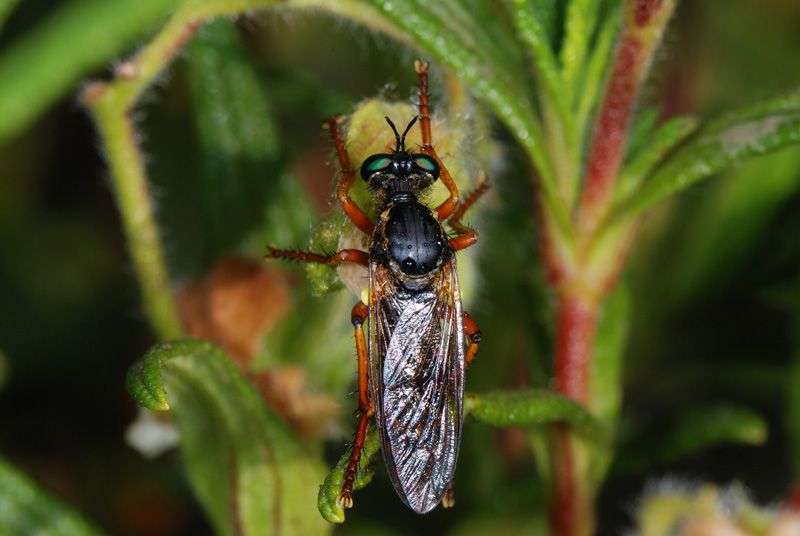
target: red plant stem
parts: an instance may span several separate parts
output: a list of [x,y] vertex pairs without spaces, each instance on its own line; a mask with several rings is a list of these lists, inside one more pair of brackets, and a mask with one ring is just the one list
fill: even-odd
[[589,488],[582,483],[580,472],[577,468],[574,445],[571,432],[565,425],[557,425],[552,436],[551,445],[554,453],[553,460],[553,473],[555,477],[553,483],[552,497],[549,512],[549,519],[552,536],[590,536],[593,530],[593,519],[591,513],[591,499],[588,494]]
[[[557,391],[586,405],[589,401],[589,375],[597,318],[597,302],[584,291],[574,288],[562,293],[559,297],[555,346],[555,357],[554,372]],[[558,425],[553,431],[551,439],[553,485],[549,512],[551,529],[553,536],[589,536],[593,531],[592,501],[593,491],[588,481],[585,463],[580,462],[579,448],[567,425]]]
[[[615,260],[613,255],[589,256],[598,231],[611,208],[615,185],[625,153],[629,126],[637,95],[665,26],[677,0],[626,0],[624,25],[598,114],[588,157],[584,187],[575,217],[576,249],[566,248],[559,242],[555,224],[541,196],[537,195],[539,206],[540,240],[548,278],[558,297],[554,357],[554,376],[558,392],[579,402],[591,410],[590,374],[599,307],[603,298],[612,290],[625,259],[630,237],[620,239],[621,257]],[[564,425],[557,425],[551,436],[552,491],[549,518],[553,536],[590,536],[594,531],[593,499],[595,492],[591,477],[592,452]]]
[[557,317],[554,370],[557,391],[586,405],[589,397],[588,380],[597,316],[597,306],[592,299],[576,291],[563,293],[559,298]]
[[578,232],[589,240],[608,213],[613,197],[614,187],[626,149],[627,133],[637,94],[651,61],[652,55],[675,4],[675,0],[627,0],[625,24],[612,65],[611,72],[597,118],[593,140],[590,147],[585,183],[578,212]]

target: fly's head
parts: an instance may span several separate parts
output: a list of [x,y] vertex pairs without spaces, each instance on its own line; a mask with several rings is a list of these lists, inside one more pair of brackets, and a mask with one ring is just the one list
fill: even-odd
[[397,145],[395,150],[388,154],[376,154],[369,157],[363,162],[360,172],[362,178],[371,190],[381,192],[390,197],[395,194],[402,193],[410,193],[415,194],[431,185],[438,179],[440,171],[437,161],[432,157],[426,154],[409,152],[405,147],[405,139],[407,134],[419,117],[414,118],[409,124],[401,136],[391,121],[387,116],[385,119],[394,131]]

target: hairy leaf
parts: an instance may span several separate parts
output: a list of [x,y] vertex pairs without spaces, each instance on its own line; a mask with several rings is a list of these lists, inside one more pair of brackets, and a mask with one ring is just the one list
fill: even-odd
[[597,421],[574,400],[547,390],[528,390],[512,392],[500,392],[480,394],[469,394],[465,397],[464,412],[479,422],[499,427],[541,425],[551,423],[567,423],[577,431],[595,439],[601,439],[603,434]]
[[150,400],[141,393],[156,393],[152,399],[159,400],[168,395],[170,412],[180,432],[182,452],[194,490],[210,517],[218,534],[262,534],[266,531],[303,535],[324,533],[326,526],[313,507],[318,485],[325,473],[317,451],[300,440],[269,410],[226,355],[217,347],[205,341],[186,340],[154,346],[129,375],[128,388],[137,399]]

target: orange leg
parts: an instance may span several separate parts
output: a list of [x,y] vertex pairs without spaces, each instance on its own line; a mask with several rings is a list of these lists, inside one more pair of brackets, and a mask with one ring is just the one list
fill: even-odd
[[280,250],[271,245],[269,245],[270,252],[267,258],[282,258],[290,260],[296,260],[304,262],[313,262],[337,266],[343,262],[351,262],[368,266],[369,262],[369,258],[368,253],[359,250],[351,249],[345,249],[329,256],[323,256],[308,252],[287,250]]
[[332,133],[335,143],[342,173],[342,178],[338,190],[338,197],[345,213],[352,222],[363,232],[368,235],[372,236],[375,226],[358,206],[350,197],[348,193],[355,180],[356,176],[349,164],[349,159],[341,136],[338,127],[336,119],[329,119],[328,125]]
[[361,452],[364,447],[369,420],[375,410],[369,395],[369,374],[367,348],[363,328],[363,323],[369,314],[369,310],[367,305],[360,301],[354,307],[350,316],[355,329],[356,348],[358,361],[359,410],[360,416],[353,444],[353,449],[350,457],[350,461],[345,473],[342,491],[337,500],[338,505],[349,508],[353,506],[352,493],[354,482],[361,456]]
[[459,202],[459,195],[457,187],[446,168],[436,153],[432,146],[429,109],[428,100],[428,75],[427,71],[428,67],[428,63],[422,63],[416,60],[415,67],[420,79],[419,100],[420,123],[422,134],[422,142],[421,152],[430,156],[436,160],[439,165],[440,171],[440,178],[450,192],[450,197],[437,207],[436,210],[440,221],[444,221],[452,214]]
[[454,485],[451,483],[442,500],[442,504],[444,508],[450,508],[455,506]]
[[478,187],[461,203],[452,215],[447,221],[450,227],[460,235],[449,240],[451,246],[457,251],[464,249],[476,243],[478,239],[478,233],[462,224],[460,220],[466,210],[488,190],[488,184],[485,179],[483,175],[480,178]]
[[467,350],[466,349],[465,362],[467,368],[473,360],[477,352],[482,337],[481,332],[476,322],[473,320],[465,310],[464,315],[464,331],[469,343]]

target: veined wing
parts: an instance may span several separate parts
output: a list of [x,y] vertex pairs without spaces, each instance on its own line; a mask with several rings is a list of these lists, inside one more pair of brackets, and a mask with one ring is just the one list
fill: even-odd
[[440,502],[452,482],[458,453],[462,424],[465,360],[465,344],[463,328],[463,313],[454,257],[445,264],[428,290],[413,293],[401,288],[392,279],[387,269],[374,262],[370,267],[372,302],[369,325],[371,382],[382,449],[387,468],[397,492],[410,507],[419,513],[428,512]]

